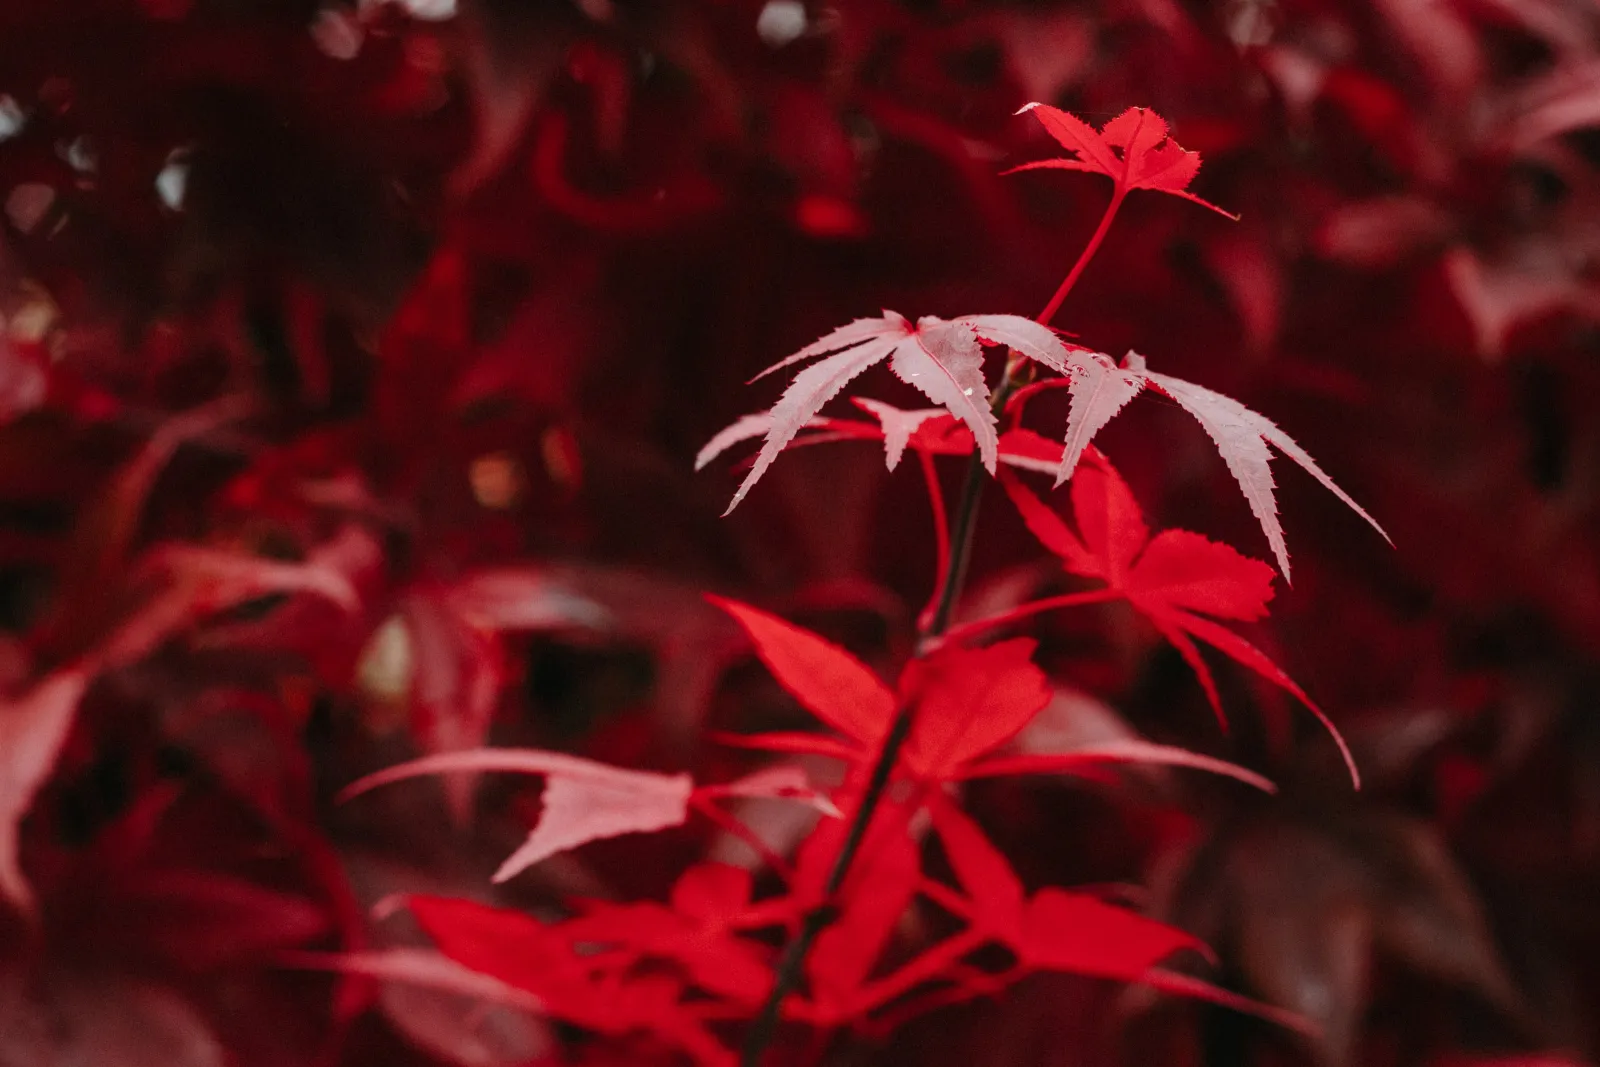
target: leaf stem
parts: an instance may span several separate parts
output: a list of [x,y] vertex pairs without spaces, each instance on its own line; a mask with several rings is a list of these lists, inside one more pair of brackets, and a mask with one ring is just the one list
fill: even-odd
[[[784,999],[798,985],[804,963],[814,942],[834,916],[831,904],[825,903],[807,912],[796,935],[787,945],[776,970],[773,987],[747,1032],[741,1057],[742,1067],[759,1067],[763,1055],[775,1033]],[[911,705],[903,705],[898,710],[870,775],[869,780],[823,888],[824,901],[829,901],[838,893],[863,842],[873,814],[887,787],[900,751],[909,735],[912,723]]]
[[1053,318],[1103,241],[1126,195],[1126,191],[1120,181],[1097,227],[1067,275],[1036,319],[1046,326]]
[[1031,601],[1017,608],[992,616],[976,620],[948,630],[943,636],[943,643],[956,642],[988,629],[1008,624],[1052,610],[1063,608],[1098,604],[1119,599],[1124,595],[1119,591],[1108,588],[1078,593],[1068,594]]
[[[913,705],[900,705],[871,769],[869,779],[823,888],[824,904],[809,911],[779,960],[772,989],[746,1034],[741,1056],[741,1067],[760,1067],[762,1056],[773,1040],[784,1000],[799,984],[804,962],[818,936],[834,917],[831,900],[839,891],[861,847],[874,814],[886,790],[913,723]],[[951,546],[938,587],[938,603],[924,626],[920,627],[918,653],[923,655],[946,630],[965,577],[986,470],[976,450],[970,459],[952,529]],[[1013,359],[992,399],[993,409],[999,413],[1021,383],[1022,361]]]

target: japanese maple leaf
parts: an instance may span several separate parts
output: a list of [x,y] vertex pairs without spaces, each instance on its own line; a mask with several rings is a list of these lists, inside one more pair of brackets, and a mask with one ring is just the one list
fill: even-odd
[[1290,578],[1289,558],[1277,512],[1268,445],[1293,460],[1389,540],[1380,525],[1324,473],[1310,456],[1273,422],[1232,399],[1195,384],[1146,370],[1145,358],[1130,350],[1120,368],[1104,353],[1072,352],[1069,388],[1071,403],[1064,448],[1056,475],[1057,485],[1071,477],[1092,438],[1130,401],[1148,386],[1166,395],[1196,419],[1215,444],[1229,470],[1241,488],[1270,545],[1286,581]]
[[630,958],[645,957],[675,961],[694,986],[751,1008],[761,1003],[772,983],[772,972],[765,955],[755,943],[732,935],[742,927],[774,925],[788,916],[780,907],[751,907],[753,877],[749,871],[723,864],[707,863],[691,867],[675,882],[668,907],[651,901],[620,903],[593,900],[584,906],[584,914],[559,926],[568,939],[586,946],[586,951],[610,949]]
[[[978,315],[949,320],[927,315],[913,322],[887,309],[880,318],[859,319],[837,329],[762,372],[757,378],[799,362],[825,357],[798,373],[766,418],[765,439],[752,468],[726,510],[731,513],[799,431],[856,376],[887,358],[892,371],[902,380],[914,386],[970,428],[986,468],[993,474],[998,454],[997,422],[983,375],[981,341],[1006,345],[1065,374],[1067,348],[1048,328],[1015,315]],[[703,452],[697,466],[731,442],[727,435],[749,428],[749,415],[715,437]]]
[[156,591],[75,662],[36,681],[28,691],[0,699],[0,895],[27,912],[32,909],[33,895],[17,861],[19,825],[50,773],[75,720],[79,701],[100,673],[138,661],[163,642],[211,615],[272,593],[315,595],[352,611],[360,600],[344,576],[315,561],[300,563],[282,562],[200,545],[167,544],[149,549],[134,572],[134,586],[157,586]]
[[732,1067],[733,1057],[683,1004],[684,984],[662,974],[620,978],[606,970],[610,960],[581,955],[564,924],[547,925],[517,911],[495,908],[464,900],[419,896],[408,898],[409,909],[443,954],[464,966],[538,998],[546,1012],[571,1024],[611,1035],[643,1031],[684,1051],[701,1064]]
[[1225,774],[1270,791],[1271,784],[1243,768],[1167,746],[1127,741],[1077,748],[1062,753],[1007,757],[997,753],[1049,702],[1053,694],[1042,672],[1031,663],[1034,641],[1016,638],[976,650],[949,644],[906,665],[896,693],[850,653],[812,633],[752,607],[720,598],[708,598],[731,613],[750,636],[758,655],[782,686],[816,717],[844,737],[775,733],[739,738],[739,744],[772,750],[821,753],[864,767],[875,757],[899,706],[914,705],[915,717],[901,757],[900,773],[929,783],[1019,773],[1072,772],[1107,763],[1147,762],[1190,767]]
[[673,827],[686,822],[693,803],[704,803],[719,797],[770,797],[802,802],[833,815],[833,807],[808,787],[803,776],[788,768],[771,768],[731,783],[696,789],[691,776],[621,768],[563,753],[523,748],[482,748],[441,753],[398,764],[355,781],[340,793],[344,800],[382,785],[419,776],[492,772],[521,773],[545,777],[540,813],[524,843],[502,863],[491,879],[499,883],[558,853],[594,840]]
[[897,694],[855,657],[818,636],[745,604],[712,598],[745,628],[763,662],[780,682],[802,705],[849,740],[830,744],[826,738],[774,736],[778,744],[829,752],[857,762],[871,759],[891,726],[898,705],[915,702],[919,710],[902,757],[902,769],[913,777],[930,781],[952,777],[957,768],[1013,737],[1051,698],[1043,674],[1029,661],[1035,642],[1019,638],[982,649],[945,648],[908,666]]
[[1046,887],[1029,899],[1013,868],[977,825],[951,801],[941,796],[930,802],[932,822],[957,881],[976,906],[971,919],[1014,950],[1025,966],[1134,981],[1161,961],[1184,948],[1208,952],[1194,936],[1081,893]]
[[1185,198],[1233,219],[1238,217],[1186,191],[1200,168],[1201,156],[1196,152],[1186,150],[1170,137],[1167,124],[1156,112],[1142,108],[1131,108],[1104,124],[1099,131],[1070,113],[1038,102],[1027,105],[1017,113],[1031,112],[1063,147],[1074,154],[1074,158],[1042,160],[1020,166],[1007,173],[1038,169],[1063,169],[1106,175],[1116,183],[1114,196],[1119,199],[1134,189],[1154,190]]
[[931,820],[953,874],[968,902],[963,914],[975,934],[1005,945],[1017,959],[1013,980],[1030,971],[1057,971],[1143,984],[1168,993],[1208,1001],[1306,1032],[1309,1022],[1302,1016],[1245,998],[1197,978],[1162,968],[1161,963],[1183,951],[1197,952],[1215,963],[1211,950],[1193,934],[1110,903],[1088,893],[1045,886],[1030,897],[1008,861],[974,821],[944,795],[930,797]]
[[358,976],[449,994],[484,1004],[497,1004],[527,1012],[542,1013],[544,1005],[540,999],[524,990],[515,988],[489,975],[471,969],[437,951],[396,946],[395,948],[347,952],[288,951],[277,954],[275,961],[286,967]]
[[[874,416],[874,422],[831,417],[813,417],[800,429],[813,431],[790,441],[795,446],[841,441],[880,440],[884,445],[886,467],[893,472],[908,448],[915,452],[949,456],[969,456],[975,448],[972,432],[942,408],[905,409],[867,398],[852,398],[858,407]],[[1014,428],[999,435],[997,457],[1001,464],[1044,473],[1055,473],[1063,448],[1029,429]],[[719,433],[698,452],[695,465],[697,471],[734,444],[767,434],[773,424],[772,412],[746,414]]]
[[1253,621],[1264,617],[1273,594],[1271,568],[1190,531],[1166,530],[1152,538],[1135,499],[1124,481],[1099,452],[1089,451],[1072,483],[1071,497],[1079,534],[1014,476],[1003,473],[1001,481],[1032,533],[1075,574],[1101,580],[1138,610],[1177,649],[1196,674],[1214,710],[1225,724],[1215,683],[1193,640],[1201,640],[1295,696],[1323,722],[1335,739],[1357,785],[1360,777],[1342,737],[1319,707],[1280,668],[1246,640],[1213,620]]
[[525,841],[496,871],[492,881],[502,882],[550,856],[589,841],[628,833],[653,831],[680,825],[687,819],[694,786],[688,774],[667,774],[619,768],[566,754],[529,749],[478,749],[433,755],[394,766],[351,783],[341,795],[347,798],[388,783],[416,776],[464,772],[516,772],[541,775],[546,779],[540,814]]

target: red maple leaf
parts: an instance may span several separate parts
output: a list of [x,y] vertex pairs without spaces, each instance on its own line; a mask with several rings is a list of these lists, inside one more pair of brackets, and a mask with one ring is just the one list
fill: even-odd
[[811,752],[833,756],[862,769],[874,759],[900,706],[913,705],[916,713],[898,767],[900,775],[928,783],[1009,774],[1074,772],[1109,763],[1146,762],[1201,769],[1230,776],[1270,791],[1272,784],[1246,769],[1177,748],[1138,741],[1122,741],[1059,752],[1010,757],[998,753],[1049,701],[1053,693],[1044,674],[1030,662],[1035,642],[1021,637],[976,650],[951,643],[907,664],[895,692],[852,655],[821,637],[749,605],[714,597],[708,598],[732,614],[750,636],[759,657],[787,692],[843,738],[807,733],[774,733],[724,738],[743,746],[788,752]]
[[1194,641],[1204,641],[1299,699],[1324,723],[1340,748],[1353,780],[1359,785],[1359,774],[1340,733],[1300,686],[1255,646],[1214,620],[1253,621],[1264,617],[1273,594],[1271,567],[1197,534],[1182,530],[1162,530],[1153,539],[1129,487],[1099,452],[1089,449],[1072,482],[1071,496],[1079,533],[1075,534],[1059,515],[1007,471],[1001,481],[1028,526],[1044,546],[1061,558],[1071,573],[1104,581],[1109,591],[1127,600],[1176,648],[1196,674],[1218,718],[1226,723],[1212,676]]
[[636,954],[583,951],[565,923],[547,924],[516,911],[448,898],[416,896],[407,899],[411,913],[444,955],[476,972],[536,996],[549,1014],[578,1026],[611,1035],[645,1032],[688,1053],[698,1064],[731,1065],[733,1057],[703,1025],[692,1006],[684,1002],[684,982],[664,974],[621,975],[617,966],[630,967]]
[[719,598],[710,598],[738,620],[752,639],[758,655],[777,679],[808,710],[845,737],[843,743],[811,735],[766,735],[758,741],[769,747],[827,752],[857,763],[871,761],[889,729],[898,706],[914,703],[918,711],[901,757],[901,772],[921,780],[934,781],[954,778],[961,767],[1010,739],[1050,700],[1050,690],[1042,673],[1029,661],[1035,642],[1018,638],[978,650],[949,646],[908,665],[896,693],[851,654],[818,636],[750,606]]
[[1146,189],[1183,197],[1233,219],[1238,217],[1186,191],[1202,164],[1199,153],[1185,150],[1170,136],[1166,121],[1153,111],[1143,108],[1131,108],[1104,124],[1099,131],[1072,114],[1041,103],[1029,103],[1017,113],[1032,112],[1056,140],[1076,157],[1037,161],[1014,168],[1007,173],[1037,169],[1065,169],[1105,175],[1116,183],[1115,196],[1119,199],[1133,189]]

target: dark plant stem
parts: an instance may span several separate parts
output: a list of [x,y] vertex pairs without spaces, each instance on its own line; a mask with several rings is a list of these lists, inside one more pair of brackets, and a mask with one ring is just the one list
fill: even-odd
[[[798,986],[805,960],[817,938],[833,917],[833,908],[827,903],[808,911],[786,948],[776,969],[773,987],[747,1032],[741,1056],[741,1067],[760,1067],[762,1056],[774,1037],[784,999]],[[900,705],[872,767],[867,784],[823,888],[824,901],[829,901],[839,892],[860,849],[913,725],[912,704]],[[946,631],[965,578],[986,471],[981,458],[975,451],[969,462],[952,529],[952,548],[940,586],[942,592],[935,610],[919,634],[919,654]],[[1022,361],[1013,360],[992,400],[994,410],[999,413],[1022,382]]]
[[[785,998],[799,985],[805,960],[818,937],[834,917],[833,899],[841,888],[862,845],[913,725],[913,705],[900,705],[872,767],[867,784],[823,888],[824,904],[809,910],[784,951],[775,973],[773,986],[746,1034],[740,1058],[741,1067],[761,1067],[761,1059],[775,1036]],[[938,604],[920,630],[917,655],[926,655],[946,632],[965,581],[986,473],[981,457],[975,450],[969,461],[950,536],[950,551],[940,583]],[[1048,325],[1103,241],[1126,193],[1119,185],[1092,236],[1068,274],[1035,321]],[[1026,383],[1030,368],[1024,358],[1013,355],[991,400],[992,409],[998,417],[1016,390]]]
[[[762,1055],[771,1042],[779,1020],[783,1001],[798,984],[805,960],[814,942],[833,917],[833,908],[826,903],[807,912],[797,932],[786,947],[775,974],[774,986],[747,1033],[741,1059],[742,1067],[759,1067]],[[838,893],[865,838],[872,816],[888,785],[892,770],[909,735],[912,723],[911,707],[907,704],[898,710],[871,772],[869,780],[823,888],[824,900],[830,900]]]

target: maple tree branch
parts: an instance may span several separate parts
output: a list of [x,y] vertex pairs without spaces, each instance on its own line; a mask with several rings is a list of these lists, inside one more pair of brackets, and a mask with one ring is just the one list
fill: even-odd
[[1119,183],[1097,227],[1067,275],[1036,319],[1046,326],[1053,318],[1103,241],[1128,191]]
[[[957,599],[964,583],[974,540],[975,521],[987,473],[979,456],[974,453],[966,471],[951,536],[952,546],[940,584],[940,595],[933,614],[919,636],[924,644],[941,636],[947,627]],[[1005,391],[1003,386],[996,399]]]
[[[824,904],[806,913],[796,934],[785,948],[775,972],[773,986],[745,1036],[740,1061],[742,1067],[759,1067],[779,1023],[784,999],[798,986],[806,958],[820,933],[835,917],[832,903],[853,864],[913,725],[913,704],[898,706],[892,724],[876,757],[869,779],[823,889]],[[917,655],[925,655],[942,642],[965,580],[986,473],[980,454],[975,450],[970,457],[936,590],[937,604],[920,630]],[[1059,288],[1035,321],[1047,326],[1103,241],[1127,192],[1119,185],[1097,227]],[[991,399],[991,411],[1001,416],[1013,394],[1025,384],[1031,371],[1027,360],[1013,355]]]
[[[835,915],[830,902],[807,912],[796,935],[786,947],[776,970],[773,987],[746,1035],[741,1057],[742,1067],[757,1067],[776,1030],[784,999],[798,985],[804,963],[816,939]],[[823,899],[829,902],[838,893],[864,840],[874,812],[889,783],[892,770],[912,726],[911,705],[903,705],[898,710],[871,771],[869,781],[853,816],[844,841],[823,887]]]
[[[912,704],[900,705],[873,765],[865,791],[853,814],[847,834],[824,885],[823,896],[828,903],[807,912],[796,935],[785,948],[775,973],[773,986],[746,1035],[741,1055],[741,1067],[760,1067],[761,1058],[774,1037],[784,999],[798,986],[804,962],[818,936],[834,917],[831,899],[838,893],[857,855],[913,725]],[[937,606],[920,633],[919,656],[945,632],[965,578],[986,471],[976,450],[971,456],[950,538],[951,545],[940,580]],[[1012,360],[992,400],[993,409],[999,413],[1023,381],[1021,360]]]

